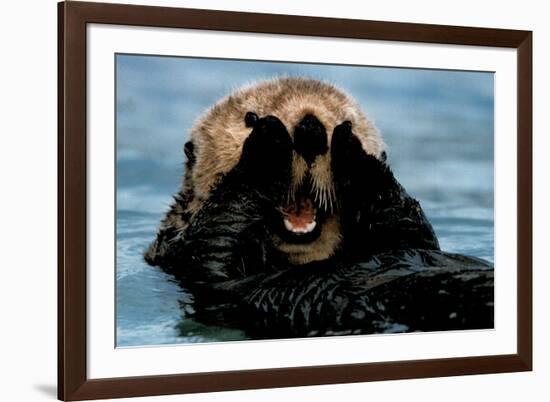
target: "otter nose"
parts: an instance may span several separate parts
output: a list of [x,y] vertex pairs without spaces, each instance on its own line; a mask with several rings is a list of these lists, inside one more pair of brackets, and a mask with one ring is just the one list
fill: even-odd
[[312,114],[307,114],[294,129],[294,150],[304,158],[308,165],[311,165],[317,156],[326,153],[328,149],[326,130],[322,123]]

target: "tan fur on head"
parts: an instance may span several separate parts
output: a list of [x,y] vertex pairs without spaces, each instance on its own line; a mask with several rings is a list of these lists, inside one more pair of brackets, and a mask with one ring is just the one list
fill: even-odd
[[259,116],[273,115],[281,120],[291,135],[296,124],[307,114],[314,114],[326,128],[329,145],[334,127],[346,120],[351,121],[354,132],[359,138],[366,152],[379,157],[384,148],[384,144],[376,128],[364,115],[354,100],[332,85],[316,80],[292,77],[276,79],[245,87],[218,102],[195,124],[191,131],[191,140],[195,143],[196,155],[196,163],[193,175],[193,179],[196,195],[202,199],[206,198],[221,174],[228,172],[236,165],[240,157],[242,146],[251,130],[245,126],[244,117],[248,111],[253,111]]
[[[228,172],[238,163],[244,142],[252,130],[245,125],[244,117],[247,112],[253,112],[261,117],[272,115],[280,119],[292,137],[296,125],[308,114],[313,115],[325,126],[329,148],[333,131],[336,126],[347,120],[351,121],[354,134],[360,139],[365,152],[379,157],[384,149],[384,144],[375,126],[368,120],[354,100],[332,85],[315,80],[289,77],[276,79],[245,87],[218,102],[195,124],[191,131],[191,139],[194,144],[196,161],[191,172],[187,172],[182,191],[190,199],[187,210],[191,215],[199,210],[222,175]],[[287,244],[275,237],[274,242],[278,249],[288,255],[290,261],[296,264],[301,264],[330,257],[338,247],[341,235],[337,216],[331,215],[325,222],[320,236],[316,241],[306,244]],[[329,150],[326,154],[318,157],[308,171],[312,179],[317,203],[329,211],[333,209],[336,196],[332,178]],[[302,157],[295,153],[293,160],[291,192],[300,185],[308,170],[308,166]]]

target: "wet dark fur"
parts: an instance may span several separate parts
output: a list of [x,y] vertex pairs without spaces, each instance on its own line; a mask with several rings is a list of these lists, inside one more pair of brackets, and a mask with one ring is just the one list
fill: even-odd
[[193,318],[204,323],[242,328],[256,338],[405,331],[486,328],[493,327],[493,272],[490,265],[481,260],[442,252],[432,228],[419,205],[397,181],[385,161],[365,153],[349,122],[337,126],[331,139],[332,168],[338,196],[343,238],[340,249],[329,259],[294,267],[271,244],[272,219],[281,219],[274,212],[289,188],[291,159],[294,145],[283,124],[275,117],[254,118],[247,116],[247,124],[255,126],[244,144],[240,163],[224,176],[202,208],[191,220],[187,228],[181,234],[169,229],[160,232],[153,250],[162,248],[163,252],[146,254],[147,261],[174,275],[194,295]]

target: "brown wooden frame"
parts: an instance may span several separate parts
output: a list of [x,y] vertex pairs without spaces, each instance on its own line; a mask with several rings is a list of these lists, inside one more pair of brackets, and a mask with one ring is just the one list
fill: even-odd
[[[475,374],[508,372],[532,370],[532,31],[526,31],[326,18],[112,4],[71,2],[58,3],[58,274],[58,397],[62,400],[75,400],[295,386]],[[86,371],[86,191],[86,26],[93,23],[300,35],[499,47],[517,49],[517,113],[518,169],[517,220],[518,234],[517,297],[518,305],[517,354],[505,355],[303,367],[120,378],[88,379]]]

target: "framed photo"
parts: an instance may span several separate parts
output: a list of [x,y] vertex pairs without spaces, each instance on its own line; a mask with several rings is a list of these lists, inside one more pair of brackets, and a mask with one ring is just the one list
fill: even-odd
[[532,32],[523,31],[81,2],[59,2],[59,378],[59,400],[76,400],[520,371],[532,369]]

